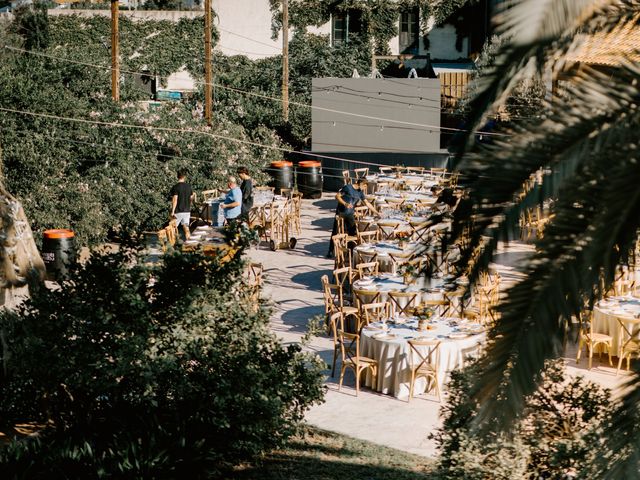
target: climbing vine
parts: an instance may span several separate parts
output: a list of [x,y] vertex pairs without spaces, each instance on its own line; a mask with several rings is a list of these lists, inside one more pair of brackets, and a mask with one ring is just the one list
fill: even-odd
[[[289,22],[294,29],[303,30],[310,26],[321,26],[329,21],[332,13],[359,11],[363,22],[363,35],[372,42],[377,54],[385,54],[389,40],[398,34],[398,17],[400,13],[417,9],[420,13],[421,34],[426,37],[429,21],[432,17],[437,25],[444,23],[456,11],[468,4],[475,4],[480,0],[337,0],[289,0]],[[282,28],[282,0],[269,0],[272,13],[272,33],[274,38]]]

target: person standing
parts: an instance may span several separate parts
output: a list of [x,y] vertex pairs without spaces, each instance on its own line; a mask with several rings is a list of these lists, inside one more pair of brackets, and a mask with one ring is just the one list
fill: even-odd
[[178,181],[172,188],[170,192],[171,200],[171,218],[176,218],[176,226],[182,225],[186,240],[190,238],[189,224],[191,213],[191,204],[195,198],[195,196],[190,185],[186,181],[186,173],[181,169],[177,174]]
[[[376,212],[375,207],[365,199],[366,184],[366,180],[362,178],[354,184],[345,184],[336,195],[336,199],[338,203],[336,210],[336,216],[342,217],[344,221],[345,233],[352,236],[357,235],[357,228],[355,216],[355,207],[361,202],[367,205],[371,212]],[[327,258],[332,258],[334,255],[334,248],[333,239],[331,238]],[[337,217],[334,221],[331,237],[335,236],[338,230]]]
[[248,224],[249,222],[249,213],[253,205],[253,189],[252,180],[250,176],[247,168],[243,166],[238,168],[237,171],[238,175],[242,181],[240,187],[242,194],[242,198],[241,213],[240,218]]
[[229,175],[227,185],[229,189],[221,206],[224,212],[224,216],[227,223],[235,223],[240,217],[242,209],[242,192],[238,186],[235,177]]

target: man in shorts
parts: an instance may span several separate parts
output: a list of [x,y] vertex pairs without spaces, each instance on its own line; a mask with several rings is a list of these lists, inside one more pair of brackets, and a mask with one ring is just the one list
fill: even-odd
[[172,205],[171,208],[171,217],[176,219],[176,226],[182,225],[185,236],[185,239],[189,239],[190,235],[189,226],[191,211],[191,204],[195,197],[191,187],[186,181],[186,175],[184,171],[180,170],[177,175],[179,181],[172,188],[170,193]]

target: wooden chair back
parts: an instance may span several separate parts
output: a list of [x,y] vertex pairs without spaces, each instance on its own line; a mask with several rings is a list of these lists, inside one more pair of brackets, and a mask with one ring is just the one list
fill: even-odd
[[357,231],[357,240],[359,244],[369,243],[369,244],[377,242],[379,238],[379,234],[378,230],[371,230],[367,231]]
[[211,189],[209,190],[205,190],[201,192],[203,202],[208,200],[217,198],[219,196],[219,192],[218,189]]
[[418,292],[394,291],[390,291],[388,294],[389,302],[391,307],[392,313],[406,316],[410,315],[417,305],[418,301]]
[[356,265],[358,280],[367,276],[377,276],[379,273],[379,262],[375,261],[374,262],[360,263]]
[[413,397],[413,392],[416,378],[425,377],[431,384],[426,393],[434,389],[439,402],[440,400],[440,393],[438,377],[439,363],[439,351],[441,342],[438,340],[419,340],[416,339],[407,341],[410,347],[409,361],[411,372],[411,378],[409,400]]
[[358,168],[353,170],[356,181],[366,177],[369,173],[369,168]]
[[380,292],[368,290],[354,288],[352,291],[354,302],[357,308],[362,312],[363,306],[371,303],[375,303],[380,301]]
[[391,308],[389,302],[376,302],[363,305],[360,324],[358,326],[358,332],[363,327],[376,322],[380,322],[389,318],[391,314]]

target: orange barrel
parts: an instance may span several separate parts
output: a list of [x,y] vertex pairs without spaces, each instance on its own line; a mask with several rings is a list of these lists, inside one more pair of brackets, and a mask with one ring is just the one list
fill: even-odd
[[43,240],[42,255],[46,268],[46,279],[55,281],[63,279],[68,274],[68,267],[71,262],[75,260],[76,251],[74,241],[75,236],[73,231],[66,229],[52,229],[43,232]]
[[309,198],[313,199],[322,198],[323,180],[321,165],[321,161],[309,160],[304,161],[300,161],[297,168],[297,180],[298,190],[303,194],[303,198]]
[[293,187],[293,175],[292,162],[286,161],[278,161],[272,162],[269,168],[267,168],[267,173],[272,177],[269,185],[275,187],[275,193],[280,195],[281,189],[285,188],[289,189]]

